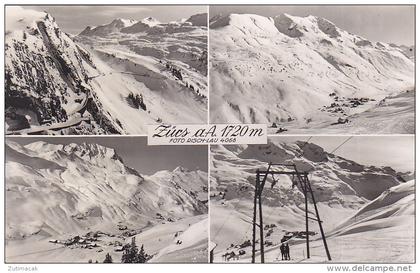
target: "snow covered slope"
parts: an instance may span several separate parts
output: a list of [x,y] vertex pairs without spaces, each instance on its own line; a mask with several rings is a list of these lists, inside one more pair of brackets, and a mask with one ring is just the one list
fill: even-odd
[[[414,182],[405,182],[399,173],[388,167],[365,166],[338,156],[326,152],[319,146],[309,143],[305,145],[303,142],[287,143],[274,139],[267,145],[231,146],[212,146],[211,151],[212,164],[211,169],[211,240],[218,245],[215,251],[217,261],[223,261],[222,254],[233,251],[237,254],[239,249],[245,250],[246,254],[241,257],[241,261],[249,261],[251,248],[247,246],[240,249],[239,245],[252,238],[252,220],[255,174],[256,168],[267,169],[268,162],[295,163],[299,171],[310,171],[309,177],[317,202],[324,228],[329,237],[343,238],[346,232],[356,231],[361,226],[371,226],[365,230],[380,232],[384,226],[374,224],[374,219],[382,219],[383,223],[391,223],[401,230],[407,227],[405,221],[398,224],[398,218],[387,218],[395,215],[403,215],[402,219],[413,220],[411,199]],[[297,187],[293,188],[291,176],[276,176],[273,188],[273,177],[268,176],[263,198],[264,212],[264,224],[273,226],[264,229],[266,240],[274,244],[266,246],[269,253],[267,261],[275,262],[278,257],[278,246],[283,236],[305,230],[304,207],[304,196]],[[319,237],[319,230],[316,222],[310,221],[310,230],[317,233],[310,238],[317,247],[318,256],[326,260]],[[303,248],[302,239],[294,238],[291,242],[295,257],[302,258]],[[348,256],[344,252],[338,261],[357,262],[356,256]],[[337,261],[338,250],[334,248],[333,260]],[[310,216],[315,218],[313,210],[310,204]],[[378,261],[376,255],[370,261]],[[343,247],[351,245],[348,241]],[[339,246],[338,242],[334,247]]]
[[[231,14],[227,16],[215,16],[210,22],[210,70],[212,71],[210,81],[213,94],[210,107],[211,113],[211,121],[215,123],[226,123],[230,122],[278,124],[292,132],[308,132],[312,130],[335,128],[338,118],[346,118],[351,122],[335,130],[344,133],[352,132],[352,122],[358,120],[354,115],[377,106],[383,98],[414,89],[414,61],[408,57],[405,49],[384,43],[376,43],[336,27],[332,22],[315,16],[299,17],[284,14],[271,18],[249,14]],[[370,127],[380,115],[376,115],[356,132],[412,133],[414,127],[373,129]],[[395,109],[388,109],[395,123],[406,120],[406,116],[400,116]],[[414,117],[414,100],[410,98],[410,114]]]
[[144,242],[145,248],[149,250],[152,253],[156,253],[150,262],[167,262],[175,263],[200,262],[205,263],[208,259],[208,220],[207,215],[200,215],[176,222],[158,226],[152,229],[137,235],[135,240]]
[[123,19],[115,19],[110,24],[86,29],[78,36],[71,37],[62,31],[50,14],[8,6],[7,11],[5,46],[6,62],[6,84],[5,88],[6,106],[6,129],[8,134],[144,134],[148,124],[167,123],[201,123],[207,120],[207,47],[206,27],[188,26],[175,34],[172,27],[166,26],[159,35],[147,34],[125,34],[121,31],[141,23],[151,28],[162,26],[152,18],[147,18],[139,22]]
[[[200,171],[190,171],[180,167],[172,171],[161,171],[149,176],[141,175],[135,170],[127,166],[115,150],[95,144],[81,144],[55,145],[42,142],[36,142],[23,146],[8,140],[6,146],[6,239],[11,249],[24,241],[46,241],[52,239],[66,239],[70,236],[83,234],[89,231],[100,231],[107,234],[129,237],[139,233],[143,230],[168,222],[172,223],[185,218],[207,214],[207,202],[203,198],[207,193],[207,174]],[[6,251],[10,257],[15,253]]]
[[411,216],[415,215],[414,204],[414,198],[415,188],[414,180],[410,181],[391,188],[383,192],[382,194],[362,208],[337,227],[335,233],[339,235],[356,233],[359,232],[364,232],[377,229],[394,227],[405,223],[413,225],[413,219]]
[[[413,180],[388,189],[376,199],[370,202],[363,207],[333,229],[327,239],[333,262],[360,263],[369,263],[373,262],[390,263],[412,263],[415,259],[415,228],[414,208],[415,204],[414,199],[415,195],[414,184]],[[315,262],[322,263],[327,261],[321,240],[317,240],[311,241],[311,259],[306,259],[305,252],[306,245],[301,241],[293,241],[291,247],[291,262]],[[280,255],[278,247],[270,249],[266,253],[266,259],[276,262],[284,262],[279,259]],[[249,257],[240,261],[249,261]]]

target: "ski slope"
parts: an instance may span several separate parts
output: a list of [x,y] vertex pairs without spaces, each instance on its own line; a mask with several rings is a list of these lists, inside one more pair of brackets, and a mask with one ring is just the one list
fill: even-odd
[[[302,142],[284,143],[273,138],[267,145],[215,146],[211,147],[210,213],[211,241],[218,245],[214,250],[216,262],[251,262],[251,245],[239,246],[252,238],[252,224],[255,172],[256,168],[265,169],[270,162],[296,163],[298,170],[309,170],[309,178],[314,192],[333,262],[357,263],[362,262],[414,262],[414,180],[404,182],[400,174],[388,167],[365,166],[344,158],[326,152],[320,147],[311,143],[306,144]],[[309,262],[328,262],[320,235],[318,223],[312,220],[309,221],[309,230],[316,233],[310,236],[311,258],[307,260],[305,239],[292,233],[305,231],[305,212],[303,195],[297,187],[293,188],[291,177],[278,175],[276,184],[272,187],[273,178],[268,176],[263,197],[264,239],[273,245],[265,244],[265,261],[271,263],[290,262],[281,260],[279,245],[285,235],[293,236],[288,241],[290,246],[292,263]],[[233,251],[238,259],[227,260],[222,256]],[[309,202],[309,216],[316,219],[313,207]],[[259,244],[257,244],[257,261],[259,261]],[[244,255],[239,255],[240,250],[246,251]]]

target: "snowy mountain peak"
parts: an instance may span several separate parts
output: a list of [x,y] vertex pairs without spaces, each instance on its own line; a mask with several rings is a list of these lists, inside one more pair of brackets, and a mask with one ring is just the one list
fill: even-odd
[[324,18],[311,15],[305,17],[293,16],[285,13],[274,17],[274,23],[277,29],[282,33],[292,38],[302,37],[306,34],[309,39],[313,36],[318,36],[322,33],[326,35],[330,38],[336,38],[341,37],[341,30],[335,26],[335,24],[328,20]]
[[33,142],[24,146],[25,148],[34,152],[41,153],[45,153],[57,150],[63,149],[64,146],[63,145],[55,144],[51,144],[44,141],[35,141],[37,142]]
[[[297,38],[307,36],[307,39],[311,40],[319,36],[318,39],[322,39],[324,35],[330,38],[340,38],[345,31],[340,29],[332,22],[324,18],[310,15],[304,17],[289,15],[291,14],[283,13],[272,17],[268,17],[252,14],[230,14],[225,16],[219,15],[213,17],[210,21],[210,28],[219,28],[229,26],[233,26],[236,28],[242,29],[243,33],[263,33],[273,35],[275,35],[279,32],[291,38]],[[356,35],[353,40],[360,40],[367,41],[367,40]],[[349,38],[353,35],[348,34]]]
[[249,35],[261,33],[269,34],[274,35],[278,32],[275,27],[271,18],[263,16],[252,14],[231,14],[224,16],[218,16],[217,18],[213,17],[213,21],[209,27],[214,29],[226,27],[232,27],[237,30],[240,29],[243,35]]
[[[74,143],[64,144],[54,144],[48,143],[44,141],[37,141],[31,143],[24,146],[24,148],[28,150],[33,154],[33,153],[45,155],[54,155],[56,160],[62,160],[63,154],[65,158],[69,157],[71,158],[75,155],[81,158],[88,158],[90,161],[94,158],[100,161],[102,159],[107,159],[114,160],[119,162],[119,164],[124,164],[121,157],[117,153],[115,149],[107,147],[94,143],[86,143],[86,142],[79,144]],[[17,144],[7,144],[12,147],[16,150]]]
[[151,27],[161,24],[156,18],[152,17],[146,17],[148,18],[144,18],[144,19],[140,21],[145,24],[146,24]]
[[120,30],[131,26],[137,23],[137,21],[135,20],[129,19],[115,18],[111,23],[94,27],[87,26],[79,35],[82,36],[103,36],[112,33],[120,31]]
[[315,144],[301,141],[297,141],[296,144],[300,149],[301,151],[301,155],[307,159],[308,159],[314,162],[327,162],[328,160],[328,155],[326,151],[321,147]]
[[193,15],[185,21],[188,22],[189,22],[194,26],[206,26],[208,25],[207,21],[208,15],[207,17],[207,13],[200,13],[202,14],[197,14]]
[[153,28],[157,27],[161,24],[158,20],[153,17],[147,17],[138,22],[129,26],[122,28],[121,31],[123,33],[136,33],[148,31]]
[[371,199],[375,198],[387,188],[397,185],[403,181],[400,176],[394,169],[387,167],[364,166],[353,161],[326,152],[323,148],[316,144],[299,141],[292,143],[270,141],[265,145],[249,145],[243,149],[235,150],[221,146],[212,150],[217,154],[223,154],[223,158],[234,161],[239,159],[238,164],[243,164],[243,160],[252,160],[253,170],[260,168],[266,168],[269,162],[276,163],[291,164],[295,164],[299,171],[306,171],[310,172],[315,184],[318,184],[324,191],[325,196],[332,194],[334,190],[341,190],[364,198]]
[[273,18],[275,27],[279,30],[278,31],[292,38],[299,37],[303,36],[303,32],[298,29],[297,24],[293,19],[293,17],[287,14],[280,14],[282,15],[278,15]]
[[88,26],[78,35],[85,35],[89,33],[93,28],[94,28],[96,27]]
[[181,172],[182,173],[190,171],[189,170],[181,166],[176,167],[173,171],[174,173],[177,172]]
[[329,37],[334,38],[340,37],[342,35],[339,33],[339,29],[331,22],[330,21],[323,18],[317,18],[317,23],[318,27],[321,31],[329,36]]
[[65,145],[63,148],[63,150],[69,153],[73,153],[81,157],[86,157],[93,158],[91,157],[104,158],[115,159],[119,161],[121,161],[120,157],[117,155],[116,151],[112,148],[107,147],[94,143],[89,143],[83,142],[85,143],[79,144],[73,143]]
[[9,6],[5,8],[8,15],[6,16],[6,20],[5,24],[6,34],[15,31],[20,30],[24,30],[28,27],[32,27],[36,26],[36,21],[42,21],[48,19],[53,19],[53,17],[44,12],[41,12],[27,9],[23,9],[22,7],[13,6]]
[[132,19],[128,19],[119,18],[115,19],[109,24],[111,25],[120,28],[127,27],[132,25],[136,23],[137,23],[137,21]]

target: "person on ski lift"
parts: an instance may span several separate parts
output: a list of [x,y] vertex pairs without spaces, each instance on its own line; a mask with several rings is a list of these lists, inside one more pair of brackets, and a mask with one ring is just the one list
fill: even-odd
[[281,254],[282,256],[282,260],[286,259],[285,249],[285,245],[283,242],[280,247]]
[[286,243],[285,246],[285,258],[286,260],[290,260],[290,249],[288,243]]
[[292,188],[293,190],[296,185],[297,187],[297,182],[294,175],[292,177]]
[[272,173],[272,178],[271,189],[275,188],[274,187],[277,183],[278,182],[275,178],[273,174]]
[[277,183],[276,179],[275,181],[274,179],[271,184],[271,189],[275,188],[274,187]]

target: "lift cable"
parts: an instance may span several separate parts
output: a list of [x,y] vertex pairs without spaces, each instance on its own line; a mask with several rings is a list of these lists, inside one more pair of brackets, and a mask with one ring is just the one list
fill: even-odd
[[225,219],[222,224],[217,231],[214,237],[214,239],[216,239],[218,235],[224,226],[227,221],[228,219],[229,221],[229,219],[235,211],[236,210],[232,210],[229,214]]
[[353,136],[351,136],[349,137],[334,149],[329,153],[332,154],[336,151],[351,139]]

